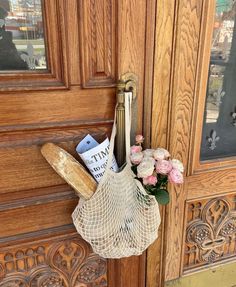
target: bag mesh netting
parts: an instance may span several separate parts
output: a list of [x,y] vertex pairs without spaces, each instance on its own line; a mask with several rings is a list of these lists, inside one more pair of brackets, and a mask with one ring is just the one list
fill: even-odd
[[129,157],[130,152],[131,100],[132,93],[125,93],[126,149],[126,165],[120,172],[116,173],[111,170],[115,136],[116,134],[116,115],[113,127],[110,144],[108,161],[104,175],[98,186],[96,191],[92,197],[85,201],[81,201],[73,212],[72,216],[75,227],[82,238],[91,244],[94,252],[105,258],[115,258],[128,257],[134,255],[139,255],[158,237],[158,228],[160,224],[160,217],[158,204],[154,196],[148,195],[140,182],[134,178],[135,176],[131,169],[131,165]]

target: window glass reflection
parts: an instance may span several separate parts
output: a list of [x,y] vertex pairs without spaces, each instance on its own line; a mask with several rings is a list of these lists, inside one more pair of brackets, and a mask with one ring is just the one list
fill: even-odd
[[45,50],[45,46],[43,22],[41,0],[0,0],[0,71],[13,70],[30,70],[47,69],[47,63]]
[[232,156],[236,155],[236,27],[235,23],[236,15],[236,0],[216,0],[216,9],[212,43],[208,83],[206,102],[204,118],[204,123],[202,135],[201,154],[201,160],[213,159]]

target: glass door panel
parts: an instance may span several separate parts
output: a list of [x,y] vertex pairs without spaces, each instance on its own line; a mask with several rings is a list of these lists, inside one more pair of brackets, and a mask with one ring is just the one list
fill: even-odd
[[235,23],[236,15],[236,2],[233,0],[216,0],[216,6],[214,28],[212,41],[208,83],[204,117],[204,122],[202,134],[201,153],[200,157],[201,161],[225,157],[236,156],[236,27]]
[[47,62],[45,50],[45,42],[41,0],[0,0],[0,72],[20,70],[43,70],[47,69]]

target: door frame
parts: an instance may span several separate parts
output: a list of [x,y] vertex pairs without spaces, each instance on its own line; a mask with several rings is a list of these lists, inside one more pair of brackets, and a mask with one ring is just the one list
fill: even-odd
[[[150,124],[150,144],[152,148],[163,147],[169,149],[168,142],[170,119],[171,114],[170,111],[170,100],[172,75],[173,71],[174,51],[176,30],[175,25],[176,21],[177,5],[178,0],[157,0],[155,8],[155,18],[154,45],[153,70],[152,95],[151,115]],[[160,287],[164,286],[165,279],[166,259],[166,255],[167,247],[165,243],[166,242],[167,234],[168,214],[171,207],[160,207],[161,219],[162,219],[159,231],[159,237],[149,248],[147,252],[147,270],[146,287]]]
[[[153,148],[159,146],[167,148],[173,156],[181,160],[186,168],[185,173],[186,178],[183,186],[169,186],[171,201],[167,207],[162,209],[162,225],[159,238],[149,249],[147,254],[147,287],[163,287],[165,282],[179,278],[183,275],[183,265],[185,230],[186,201],[198,197],[197,191],[199,172],[198,160],[199,156],[199,143],[201,139],[202,114],[204,109],[208,70],[208,59],[210,56],[210,40],[212,35],[213,19],[213,10],[215,6],[215,1],[193,0],[157,0],[156,13],[155,47],[152,104],[152,111],[151,144]],[[222,184],[215,195],[222,195]],[[227,169],[230,159],[221,166]],[[197,109],[201,109],[200,115],[197,115]],[[217,170],[216,164],[210,166]],[[194,136],[197,130],[200,135]],[[225,264],[219,261],[216,265]],[[204,162],[204,168],[209,167]],[[203,54],[207,60],[203,61]],[[191,191],[191,195],[187,194]]]
[[[157,0],[138,1],[140,0],[123,0],[119,1],[113,0],[108,0],[108,4],[113,3],[118,6],[118,11],[117,20],[118,24],[116,58],[117,77],[127,72],[133,72],[139,76],[139,85],[138,114],[142,116],[137,117],[137,128],[140,132],[146,127],[150,126],[149,117],[150,109],[147,109],[146,103],[151,104],[151,87],[153,67],[152,62],[152,54],[147,48],[154,47],[153,36],[153,32],[155,27],[154,22],[150,21],[149,15],[154,12],[151,17],[154,17],[156,11],[151,9]],[[146,253],[142,256],[129,258],[120,260],[108,260],[108,281],[109,286],[121,287],[125,286],[145,287]],[[69,74],[76,74],[68,83],[68,88],[64,92],[73,94],[73,99],[80,89],[80,83],[79,74],[76,67],[71,67],[69,59],[68,62],[64,63]],[[67,52],[69,56],[79,50],[79,40],[76,38],[73,42],[73,46]],[[37,231],[33,233],[27,239],[23,239],[27,245],[31,246],[31,242],[35,241],[34,237]],[[51,0],[51,3],[62,3],[61,9],[70,5],[64,0]],[[65,22],[70,22],[72,27],[75,21],[75,27],[77,24],[77,17],[74,17],[72,20],[66,17]],[[50,139],[45,137],[39,140],[35,135],[36,143],[41,144]],[[41,102],[39,92],[33,95]],[[18,246],[18,241],[13,241],[13,247]],[[11,94],[12,102],[14,101],[16,94]],[[94,95],[92,88],[89,92],[92,97]],[[72,37],[69,32],[66,38]],[[145,110],[144,115],[145,119],[143,121],[143,116],[144,106]],[[27,97],[33,102],[28,93]],[[76,64],[80,60],[76,57]],[[57,96],[57,89],[53,93]],[[74,9],[74,14],[77,13],[77,9]],[[143,94],[145,99],[145,106],[143,100]],[[108,93],[113,92],[110,88]],[[7,134],[6,136],[6,142],[8,141]],[[77,1],[79,6],[81,1]],[[131,48],[136,47],[135,51]],[[146,139],[148,142],[148,134]],[[139,24],[142,20],[142,25]],[[42,127],[47,129],[47,126]],[[39,194],[42,191],[38,190]]]

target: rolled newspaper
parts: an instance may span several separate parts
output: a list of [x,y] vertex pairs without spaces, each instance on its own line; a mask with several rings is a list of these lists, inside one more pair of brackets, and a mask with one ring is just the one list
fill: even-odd
[[93,178],[75,158],[63,149],[56,145],[52,143],[47,143],[42,146],[41,151],[42,154],[47,161],[58,174],[75,190],[78,196],[84,199],[89,199],[94,193],[96,189],[97,185],[96,181]]
[[[97,182],[100,182],[104,174],[106,167],[108,159],[110,142],[108,138],[106,138],[103,142],[99,144],[92,136],[88,134],[78,145],[76,148],[76,150],[79,155]],[[118,166],[115,158],[113,154],[112,167],[113,172],[118,172]]]

